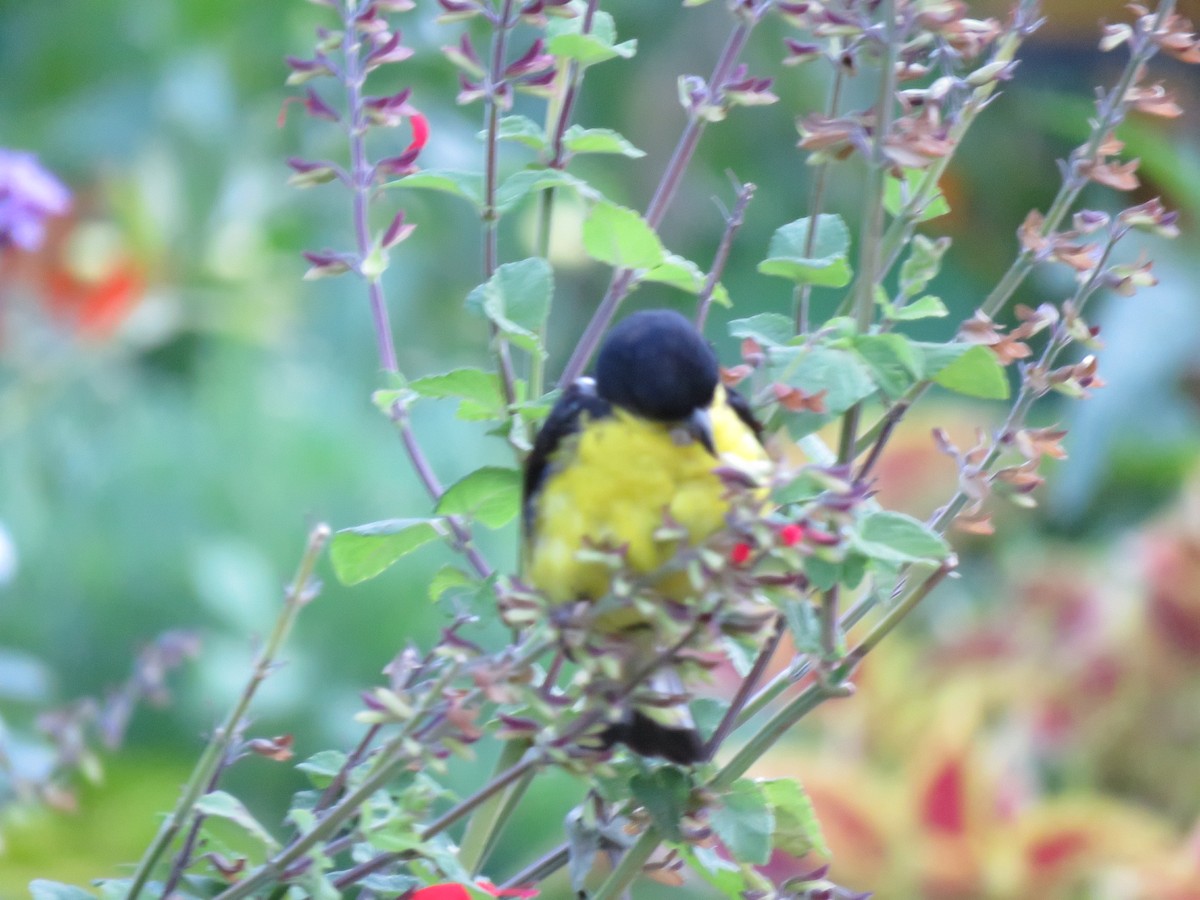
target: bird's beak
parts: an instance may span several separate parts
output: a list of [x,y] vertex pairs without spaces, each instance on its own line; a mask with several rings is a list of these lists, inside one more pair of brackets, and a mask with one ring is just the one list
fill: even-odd
[[708,408],[701,408],[693,411],[684,423],[684,430],[695,440],[702,444],[711,455],[716,456],[711,417]]

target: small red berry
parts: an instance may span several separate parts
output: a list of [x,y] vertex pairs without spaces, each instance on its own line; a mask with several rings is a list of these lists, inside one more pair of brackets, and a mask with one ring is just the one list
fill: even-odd
[[740,542],[734,545],[730,554],[731,561],[734,565],[741,566],[746,564],[749,560],[753,551],[748,543]]
[[800,543],[805,537],[805,529],[801,524],[791,523],[782,527],[779,531],[779,536],[782,543],[786,546],[794,546]]

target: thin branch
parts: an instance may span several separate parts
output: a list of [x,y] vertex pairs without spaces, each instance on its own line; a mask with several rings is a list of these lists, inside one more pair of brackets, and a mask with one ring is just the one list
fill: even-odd
[[[1112,131],[1123,121],[1131,103],[1126,97],[1147,62],[1158,53],[1158,46],[1151,37],[1165,22],[1174,10],[1175,0],[1162,0],[1157,9],[1155,19],[1148,30],[1135,27],[1130,47],[1130,57],[1117,82],[1101,103],[1088,141],[1063,168],[1063,182],[1044,219],[1041,230],[1043,237],[1054,231],[1069,213],[1089,179],[1081,164],[1095,159],[1101,145]],[[979,307],[985,314],[993,317],[1003,308],[1035,264],[1035,253],[1024,247],[996,286]]]
[[252,701],[259,687],[273,669],[275,660],[302,608],[316,596],[317,587],[312,578],[316,561],[332,533],[329,526],[321,523],[313,528],[308,537],[305,550],[272,631],[259,653],[250,676],[232,710],[223,723],[212,735],[188,781],[174,810],[165,821],[137,867],[126,900],[136,900],[146,885],[157,863],[194,811],[194,807],[224,760]]
[[[882,237],[885,211],[883,202],[888,166],[886,147],[894,116],[898,56],[901,42],[896,0],[882,0],[880,14],[885,26],[883,55],[878,99],[876,105],[876,124],[868,170],[868,183],[864,195],[863,219],[860,236],[859,274],[853,295],[853,311],[858,333],[866,335],[873,321],[876,285],[883,273],[880,267]],[[839,462],[845,464],[852,461],[862,409],[861,401],[850,407],[843,417],[839,445]]]
[[785,626],[782,617],[777,616],[771,635],[760,650],[751,669],[743,680],[720,722],[705,746],[703,756],[704,760],[711,760],[717,751],[732,732],[753,691],[757,686],[780,644],[785,631]]
[[[490,279],[496,271],[498,264],[498,216],[495,208],[498,174],[500,102],[497,93],[503,81],[508,37],[515,24],[513,13],[514,0],[504,0],[499,15],[495,21],[485,105],[485,180],[483,204],[484,249],[483,270],[484,280]],[[489,320],[492,340],[495,348],[506,405],[512,406],[516,398],[515,379],[509,344],[494,322]]]
[[[574,350],[559,380],[559,386],[564,387],[574,382],[583,372],[633,283],[635,271],[625,268],[614,271],[609,287]],[[674,198],[684,173],[689,165],[707,123],[701,115],[691,114],[646,211],[644,218],[651,227],[657,229]],[[709,90],[717,92],[718,103],[722,88],[735,67],[753,29],[763,15],[773,4],[773,0],[762,0],[751,10],[743,12],[725,45],[708,82]]]
[[704,285],[698,297],[698,307],[696,319],[697,330],[703,331],[712,302],[715,289],[723,273],[732,245],[737,233],[744,223],[746,209],[756,190],[756,185],[748,182],[738,185],[733,211],[726,217],[724,230]]
[[[342,76],[346,91],[349,120],[348,134],[351,162],[349,177],[352,192],[354,225],[358,271],[366,281],[381,368],[389,375],[399,375],[398,361],[389,321],[386,299],[379,276],[369,277],[363,274],[363,264],[374,248],[368,217],[375,171],[368,159],[365,144],[368,127],[363,92],[366,76],[362,61],[362,38],[354,22],[360,11],[352,3],[343,6],[343,29],[342,50],[344,61]],[[443,494],[443,487],[418,442],[405,406],[398,401],[389,409],[389,417],[397,429],[414,469],[429,495],[436,502]],[[492,568],[472,544],[470,530],[462,520],[451,516],[448,520],[459,547],[477,573],[484,578],[491,577]]]
[[[824,199],[831,163],[827,157],[817,166],[813,176],[813,183],[809,206],[809,229],[805,239],[804,253],[807,258],[811,258],[814,250],[817,233],[817,224],[823,208]],[[796,290],[795,327],[798,334],[807,334],[809,329],[809,305],[813,287],[811,283],[805,283]],[[840,105],[846,70],[839,60],[834,60],[835,71],[826,108],[826,116],[831,119],[837,116]]]

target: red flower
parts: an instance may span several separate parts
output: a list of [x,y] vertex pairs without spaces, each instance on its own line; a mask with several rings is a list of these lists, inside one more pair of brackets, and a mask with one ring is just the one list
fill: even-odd
[[[464,885],[456,883],[444,883],[419,889],[412,895],[412,900],[471,900],[471,894]],[[497,887],[491,882],[487,880],[480,880],[475,885],[477,889],[491,896],[501,898],[518,898],[518,900],[528,900],[537,896],[539,891],[529,888],[516,888],[506,889]]]
[[412,900],[471,900],[468,890],[460,884],[448,883],[421,888],[412,895]]
[[423,114],[414,111],[409,116],[409,122],[412,133],[412,139],[405,152],[419,150],[424,147],[428,140],[430,132],[429,124],[427,119]]
[[790,523],[780,528],[779,535],[781,542],[786,546],[794,546],[800,543],[805,537],[805,530],[802,525],[795,523]]

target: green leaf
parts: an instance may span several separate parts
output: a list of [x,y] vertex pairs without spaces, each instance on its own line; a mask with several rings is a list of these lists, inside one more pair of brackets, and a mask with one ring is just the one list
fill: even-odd
[[[695,263],[683,257],[670,253],[666,253],[663,262],[641,276],[641,280],[665,284],[682,290],[697,296],[704,288],[707,277]],[[718,282],[713,289],[713,301],[725,307],[731,306],[728,291]]]
[[714,698],[701,697],[693,700],[688,705],[697,729],[705,739],[712,735],[723,719],[728,709],[728,702],[724,700],[718,700]]
[[652,269],[666,261],[666,253],[658,236],[651,226],[634,210],[607,202],[601,202],[594,205],[583,226],[583,241],[586,252],[593,258],[617,268],[642,269]]
[[43,879],[36,879],[30,883],[29,888],[32,900],[95,900],[95,895],[78,887]]
[[917,342],[913,345],[921,355],[923,360],[923,368],[926,378],[932,378],[962,356],[972,345],[956,341],[945,343],[931,343]]
[[563,145],[571,154],[617,154],[632,158],[644,157],[646,153],[635,146],[619,133],[610,129],[598,129],[584,128],[579,125],[572,125],[566,131],[563,138]]
[[928,318],[948,316],[948,309],[940,298],[930,295],[925,295],[903,306],[899,306],[889,303],[884,306],[886,317],[894,321],[913,321]]
[[396,388],[387,388],[374,391],[371,396],[371,400],[378,410],[390,418],[392,414],[392,408],[397,404],[405,406],[414,400],[417,395],[406,386]]
[[977,344],[968,349],[934,375],[932,380],[946,389],[969,396],[985,399],[1005,400],[1010,396],[1010,387],[1006,373],[994,354],[986,347]]
[[548,262],[539,256],[519,261],[502,264],[488,281],[472,290],[466,301],[468,309],[486,316],[511,343],[540,358],[545,356],[542,337],[553,294],[553,272]]
[[769,861],[772,849],[771,839],[775,824],[774,817],[760,784],[747,779],[740,779],[734,783],[728,791],[719,796],[717,804],[710,812],[710,821],[715,832],[725,845],[733,859],[739,862],[761,865]]
[[602,195],[583,180],[565,171],[545,168],[529,168],[513,173],[498,186],[495,199],[495,209],[498,215],[507,213],[526,197],[535,192],[549,188],[571,188],[585,198],[597,200],[602,199]]
[[811,252],[805,251],[812,219],[807,217],[786,224],[777,229],[770,241],[767,258],[759,263],[758,270],[764,274],[779,276],[801,284],[828,287],[843,287],[849,283],[852,273],[847,258],[849,247],[849,231],[839,215],[823,214],[817,218],[815,237]]
[[462,570],[448,563],[435,573],[428,586],[428,597],[433,602],[438,602],[448,591],[477,588],[479,584],[478,580]]
[[377,576],[401,558],[443,534],[440,523],[430,519],[391,519],[340,530],[333,537],[330,547],[330,556],[336,576],[343,584],[352,585]]
[[[909,169],[904,172],[904,179],[888,176],[885,186],[884,205],[887,212],[893,216],[899,216],[916,186],[924,177],[924,170]],[[940,188],[937,188],[932,196],[923,205],[921,209],[915,211],[914,221],[922,222],[937,218],[950,212],[951,208]]]
[[515,517],[519,509],[521,497],[521,473],[514,469],[488,466],[476,470],[454,484],[447,489],[437,504],[437,513],[444,515],[459,515],[471,517],[486,527],[494,529],[502,527]]
[[273,852],[279,848],[278,841],[261,825],[238,798],[226,792],[217,790],[209,792],[198,799],[195,804],[196,811],[205,815],[230,821],[236,825],[268,851]]
[[746,892],[752,888],[745,870],[733,862],[723,857],[714,849],[693,844],[675,848],[680,856],[693,871],[720,893],[731,900],[742,900]]
[[671,766],[663,766],[650,771],[637,774],[630,781],[630,787],[633,797],[646,809],[657,828],[669,841],[681,841],[680,821],[687,810],[690,796],[690,785],[686,776],[678,769]]
[[595,858],[599,850],[602,834],[597,825],[594,814],[590,810],[585,812],[582,808],[577,807],[566,816],[565,825],[569,861],[568,872],[571,888],[575,895],[583,895],[586,882],[592,870]]
[[503,420],[506,416],[506,405],[498,373],[472,368],[460,368],[447,373],[427,376],[417,379],[410,383],[410,388],[422,397],[442,399],[455,398],[460,400],[458,416],[469,421],[484,420]]
[[405,874],[385,874],[376,872],[365,877],[359,883],[363,889],[377,895],[384,895],[396,897],[409,896],[421,885],[421,881],[413,876]]
[[751,338],[761,345],[779,347],[788,345],[796,335],[795,323],[790,317],[776,313],[761,313],[747,318],[734,320],[729,323],[729,332],[733,337],[744,338]]
[[761,781],[761,786],[775,817],[775,827],[773,841],[776,848],[799,858],[814,850],[828,858],[831,854],[826,844],[810,798],[798,781],[788,778]]
[[[793,597],[784,601],[783,608],[786,621],[791,632],[796,651],[799,653],[819,655],[821,651],[821,623],[815,605],[806,599],[797,599]],[[805,565],[805,572],[811,579],[814,574],[809,571],[809,564],[815,558],[810,558]],[[827,591],[832,584],[821,589]]]
[[306,760],[297,764],[295,768],[305,773],[309,781],[315,788],[323,790],[333,781],[346,763],[347,757],[343,752],[331,750],[325,750],[317,753]]
[[[521,115],[511,115],[500,118],[497,134],[498,139],[512,141],[523,144],[535,150],[542,150],[546,145],[546,139],[544,127],[528,117]],[[485,136],[487,132],[481,132],[480,137]]]
[[857,523],[857,527],[851,531],[851,544],[868,557],[888,563],[906,563],[924,561],[939,562],[947,558],[950,552],[949,547],[943,538],[917,519],[901,513],[889,511],[878,511],[866,515]]
[[804,571],[810,582],[818,590],[827,591],[840,582],[841,578],[841,567],[840,563],[832,561],[817,556],[813,556],[804,561]]
[[424,189],[438,191],[461,197],[469,201],[478,209],[482,209],[483,204],[484,186],[483,175],[477,172],[467,172],[448,170],[426,169],[388,183],[387,187]]
[[[344,896],[342,892],[335,887],[326,873],[322,871],[322,867],[314,863],[295,880],[305,900],[343,900]],[[311,851],[309,857],[315,860],[326,860],[325,868],[328,868],[327,858],[318,851]]]
[[885,395],[893,399],[901,397],[918,381],[923,377],[923,360],[908,338],[898,334],[857,335],[853,340],[853,348],[871,371],[875,382]]
[[943,257],[951,243],[950,237],[941,237],[935,240],[917,233],[910,244],[909,255],[900,268],[900,285],[901,295],[906,298],[911,298],[922,292],[939,271]]
[[637,43],[635,39],[616,44],[616,30],[613,18],[608,12],[598,11],[593,17],[591,31],[587,34],[581,33],[582,16],[552,20],[547,28],[546,50],[559,58],[576,60],[583,68],[617,57],[630,58],[635,54]]
[[780,353],[778,364],[773,359],[772,374],[788,384],[799,388],[808,394],[814,394],[822,390],[826,391],[825,401],[828,415],[839,415],[858,402],[874,394],[876,387],[871,371],[855,352],[816,345],[804,348],[792,348],[786,353]]

